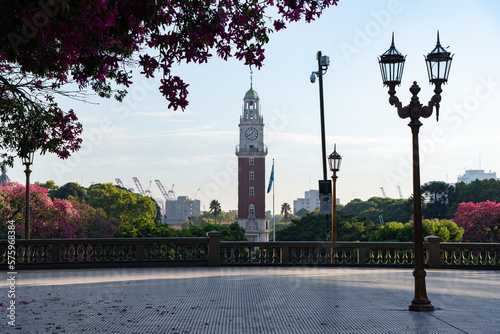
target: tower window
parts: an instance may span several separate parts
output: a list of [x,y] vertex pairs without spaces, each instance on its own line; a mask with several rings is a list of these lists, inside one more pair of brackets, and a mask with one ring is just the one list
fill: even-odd
[[249,207],[249,217],[255,217],[255,208],[254,204],[250,204]]
[[254,187],[250,187],[249,190],[249,194],[250,196],[254,196]]
[[249,171],[249,180],[254,180],[254,171]]
[[254,164],[254,158],[249,158],[249,165],[253,166]]

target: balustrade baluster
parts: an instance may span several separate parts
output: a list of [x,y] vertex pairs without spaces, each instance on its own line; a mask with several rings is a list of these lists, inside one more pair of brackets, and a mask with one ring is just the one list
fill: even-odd
[[482,250],[483,249],[477,249],[477,264],[478,266],[483,265]]
[[290,247],[290,248],[292,252],[292,263],[295,264],[297,263],[297,254],[296,256],[297,248],[295,247]]
[[460,264],[464,265],[465,263],[465,254],[464,256],[465,250],[461,249],[463,250],[459,250],[460,252]]
[[346,260],[347,257],[346,256],[345,248],[344,247],[342,248],[341,263],[343,264],[347,263]]
[[383,263],[383,261],[382,250],[379,248],[377,248],[377,264],[379,264]]
[[245,262],[244,261],[244,256],[245,248],[241,247],[239,247],[238,250],[238,261],[236,262],[241,263]]
[[484,263],[488,266],[491,266],[491,258],[490,251],[487,249],[485,249],[485,251],[486,263]]
[[179,257],[178,244],[173,244],[174,250],[174,260],[179,260]]
[[228,263],[227,248],[221,248],[223,253],[223,263]]
[[235,248],[233,247],[230,248],[231,254],[230,259],[230,263],[234,263],[235,261],[235,254],[234,252]]
[[370,264],[374,264],[374,259],[373,248],[370,248],[369,262]]
[[386,248],[386,259],[385,264],[392,264],[391,251],[391,249],[390,248]]
[[338,259],[338,249],[335,247],[333,247],[332,262],[336,264],[340,263],[339,262]]
[[40,246],[38,245],[33,245],[31,248],[33,249],[32,262],[34,263],[38,263],[39,261],[38,257],[39,257],[40,254],[39,251]]

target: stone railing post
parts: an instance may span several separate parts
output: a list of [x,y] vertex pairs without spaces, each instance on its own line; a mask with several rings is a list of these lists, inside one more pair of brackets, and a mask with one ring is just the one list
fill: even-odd
[[57,243],[53,243],[52,246],[52,263],[60,263],[61,261],[61,257],[60,252],[61,244]]
[[281,264],[285,264],[285,265],[289,264],[289,247],[286,245],[284,245],[280,247],[281,249]]
[[430,269],[431,268],[437,269],[442,268],[442,266],[440,254],[440,243],[442,240],[440,237],[436,236],[429,236],[424,238],[425,242],[427,242],[429,246],[428,245],[427,254],[427,263]]
[[208,266],[221,266],[220,243],[221,237],[221,233],[218,231],[210,231],[206,233],[209,240],[208,245],[207,267]]
[[359,246],[358,249],[358,259],[357,263],[360,264],[366,264],[366,250],[367,250],[365,246]]
[[136,260],[139,261],[143,261],[144,259],[144,243],[138,243],[136,247]]

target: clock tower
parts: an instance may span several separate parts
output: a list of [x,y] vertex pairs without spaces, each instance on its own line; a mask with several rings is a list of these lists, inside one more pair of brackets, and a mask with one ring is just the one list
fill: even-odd
[[265,183],[265,158],[267,154],[267,147],[264,143],[264,127],[263,118],[260,112],[259,99],[257,92],[253,90],[252,83],[250,88],[246,93],[243,100],[243,109],[239,125],[239,145],[236,146],[236,154],[238,157],[238,222],[246,231],[246,236],[249,241],[269,241],[269,233],[268,222],[265,215],[265,196],[266,192]]

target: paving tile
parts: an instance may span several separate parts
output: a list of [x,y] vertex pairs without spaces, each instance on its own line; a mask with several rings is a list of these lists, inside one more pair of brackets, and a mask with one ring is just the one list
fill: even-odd
[[[5,315],[0,325],[1,333],[174,333],[249,333],[375,333],[457,333],[500,334],[500,329],[500,273],[496,271],[450,270],[427,270],[427,293],[436,310],[432,312],[419,313],[406,310],[413,297],[413,278],[411,269],[398,269],[302,267],[223,267],[219,268],[149,268],[18,271],[16,316],[17,329],[8,326]],[[6,312],[6,281],[1,281],[0,307]]]

